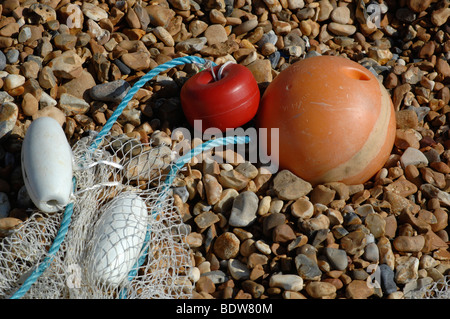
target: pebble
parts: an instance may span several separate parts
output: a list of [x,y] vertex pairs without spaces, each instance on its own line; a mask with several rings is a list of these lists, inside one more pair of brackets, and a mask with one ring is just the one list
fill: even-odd
[[220,221],[220,219],[217,215],[210,211],[202,213],[201,214],[195,217],[194,221],[199,228],[201,229],[205,229],[216,223]]
[[243,263],[237,259],[229,259],[228,262],[228,272],[229,270],[231,276],[236,280],[244,280],[248,279],[250,275],[250,271],[244,263]]
[[425,238],[421,235],[417,235],[419,236],[398,236],[394,239],[393,244],[394,248],[398,251],[403,252],[418,252],[422,250],[425,244]]
[[350,15],[351,13],[348,7],[343,6],[341,7],[336,7],[331,13],[331,18],[334,22],[342,24],[348,24],[350,21]]
[[327,216],[323,214],[320,214],[316,217],[311,218],[305,220],[299,219],[298,225],[307,235],[311,235],[317,231],[323,229],[328,229],[330,225],[330,220]]
[[385,219],[380,215],[377,213],[371,213],[366,216],[365,221],[365,225],[370,231],[374,236],[376,238],[378,238],[385,235],[386,223]]
[[4,83],[3,87],[4,89],[9,91],[21,86],[25,83],[26,79],[24,76],[17,74],[10,74],[3,79]]
[[265,289],[264,286],[252,280],[246,280],[242,282],[242,286],[243,290],[247,292],[252,295],[253,298],[257,299],[261,297],[264,293]]
[[[1,50],[0,53],[0,71],[3,71],[5,69],[7,61],[10,63],[11,63],[7,57]],[[19,52],[16,50],[15,50],[15,51]],[[12,51],[14,50],[9,50]]]
[[[63,84],[62,87],[65,89],[66,93],[70,94],[73,96],[83,99],[88,100],[91,98],[89,92],[90,94],[90,89],[96,86],[96,82],[93,76],[87,71],[83,71],[79,77],[71,80]],[[53,77],[50,72],[48,75],[48,84],[54,83]],[[43,70],[45,69],[47,67],[44,67]],[[43,71],[40,72],[41,75]],[[51,70],[48,71],[51,72]],[[123,85],[126,86],[126,84]]]
[[291,227],[287,224],[282,224],[277,226],[273,228],[272,236],[273,242],[277,243],[281,243],[284,244],[289,242],[295,239],[296,237],[295,233],[294,232]]
[[214,252],[218,258],[225,260],[231,259],[236,257],[239,252],[239,248],[240,242],[236,235],[230,232],[225,232],[217,238],[214,244]]
[[354,280],[348,284],[345,289],[346,297],[350,299],[366,299],[373,295],[374,293],[374,288],[367,284],[368,283],[364,280]]
[[322,274],[322,273],[317,264],[307,256],[304,254],[298,254],[295,258],[295,264],[297,271],[298,275],[304,280],[318,280]]
[[403,168],[407,167],[409,165],[421,166],[425,166],[428,165],[428,160],[424,154],[419,150],[415,148],[411,147],[408,147],[403,153],[401,157],[400,158],[400,162]]
[[122,79],[114,81],[96,85],[91,88],[89,92],[91,98],[95,100],[118,103],[125,97],[130,88],[130,84]]
[[386,295],[388,295],[397,291],[397,287],[396,283],[394,279],[395,278],[395,274],[394,272],[388,265],[384,264],[380,264],[378,269],[380,273],[380,284],[381,288]]
[[377,243],[370,243],[368,244],[367,244],[364,250],[364,254],[363,256],[365,260],[372,262],[378,262],[379,260],[379,250],[377,245],[375,244]]
[[81,9],[83,13],[86,17],[95,21],[99,21],[103,19],[108,19],[108,14],[105,10],[100,7],[88,2],[83,2]]
[[304,282],[302,278],[301,277],[297,275],[287,274],[276,274],[272,275],[269,281],[269,287],[275,287],[290,291],[300,291],[302,290],[304,286]]
[[229,224],[234,227],[246,227],[252,224],[256,220],[256,216],[258,208],[259,200],[256,194],[250,191],[246,191],[241,193],[234,199],[229,220]]
[[264,254],[269,255],[271,254],[271,250],[269,245],[261,240],[257,240],[255,243],[255,247],[261,252]]
[[121,57],[123,64],[124,64],[129,68],[136,71],[141,71],[146,70],[151,67],[152,62],[150,54],[146,52],[138,51],[140,52],[126,53]]
[[306,291],[308,295],[315,299],[334,299],[336,296],[336,287],[332,284],[327,282],[319,281],[312,281],[306,284]]
[[239,194],[235,189],[229,188],[224,190],[223,190],[220,198],[218,202],[215,204],[213,209],[215,213],[223,213],[228,211],[231,210],[234,200]]
[[90,109],[90,105],[84,100],[71,95],[66,93],[62,93],[59,100],[58,106],[64,113],[67,116],[73,116],[79,114],[84,114]]
[[239,191],[246,187],[249,181],[249,179],[245,177],[245,176],[233,169],[228,171],[224,170],[221,170],[221,171],[218,177],[217,177],[221,185],[226,188],[232,188],[238,191]]
[[279,199],[286,200],[296,200],[301,197],[306,195],[311,192],[312,186],[310,183],[303,180],[287,170],[279,171],[273,180],[273,189]]
[[448,19],[450,15],[450,8],[446,7],[444,7],[433,11],[431,17],[431,22],[436,26],[441,26],[448,21]]
[[22,106],[22,110],[25,116],[33,116],[39,109],[39,102],[31,93],[27,93],[23,95]]
[[13,129],[16,123],[18,116],[19,111],[17,106],[15,103],[11,102],[5,102],[0,105],[0,139],[1,139],[9,134]]
[[415,257],[404,256],[400,256],[396,258],[395,281],[398,284],[405,284],[413,280],[418,279],[418,275],[419,261],[420,260]]
[[312,217],[314,212],[314,205],[306,198],[298,198],[291,206],[291,213],[293,216],[297,218],[308,219]]
[[332,33],[338,36],[348,36],[353,35],[356,31],[356,27],[353,25],[345,25],[340,23],[332,22],[328,24],[328,30]]
[[329,247],[325,247],[323,251],[325,256],[326,256],[332,267],[337,270],[344,270],[346,269],[348,265],[348,261],[346,252],[343,250]]
[[83,61],[73,50],[69,50],[64,52],[50,61],[49,66],[51,66],[53,72],[55,76],[65,79],[73,79],[78,77],[82,74],[83,70]]
[[364,233],[360,230],[356,230],[356,231],[351,232],[347,235],[341,239],[340,245],[348,254],[353,255],[362,255],[364,247],[365,247],[366,243],[366,237]]
[[34,120],[41,117],[50,117],[54,119],[62,126],[63,126],[66,121],[66,118],[63,112],[58,108],[52,105],[48,105],[40,109],[35,113],[33,114],[32,119]]
[[205,174],[203,178],[203,182],[205,189],[208,204],[210,205],[214,205],[215,204],[220,200],[222,193],[223,188],[222,187],[218,181],[214,176],[209,174]]
[[[202,276],[208,277],[215,285],[224,283],[229,280],[229,276],[224,272],[220,270],[213,270],[215,271],[210,271],[202,273]],[[205,262],[201,263],[204,264]]]
[[177,43],[175,47],[179,52],[182,52],[188,54],[193,54],[202,50],[205,46],[207,42],[207,38],[205,37],[200,37],[198,38],[191,38]]
[[7,62],[10,64],[13,64],[17,62],[19,58],[19,54],[20,54],[19,50],[15,49],[11,49],[6,52],[6,60],[4,63],[3,61],[4,65],[2,69],[1,67],[2,65],[2,61],[1,52],[0,55],[0,70],[3,70],[5,67]]

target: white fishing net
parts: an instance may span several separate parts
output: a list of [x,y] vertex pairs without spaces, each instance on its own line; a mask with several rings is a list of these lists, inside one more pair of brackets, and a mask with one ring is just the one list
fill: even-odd
[[450,275],[447,275],[442,278],[416,290],[411,292],[409,295],[409,299],[450,299]]
[[[76,186],[73,198],[73,210],[65,237],[47,268],[27,290],[22,298],[190,298],[194,284],[189,280],[189,272],[192,266],[190,251],[185,239],[187,228],[174,204],[170,186],[165,181],[168,173],[173,164],[173,154],[171,149],[164,145],[153,147],[124,136],[113,137],[108,135],[93,153],[90,149],[94,136],[84,138],[74,145],[74,175]],[[15,294],[27,278],[36,271],[36,266],[42,264],[62,225],[67,223],[62,212],[47,214],[36,210],[27,220],[0,240],[0,298],[9,298]]]

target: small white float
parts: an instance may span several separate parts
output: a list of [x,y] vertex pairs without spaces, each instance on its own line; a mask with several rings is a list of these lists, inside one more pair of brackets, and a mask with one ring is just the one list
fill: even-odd
[[88,263],[88,272],[91,279],[95,284],[109,285],[109,287],[114,288],[118,286],[127,276],[138,259],[141,250],[144,243],[147,229],[148,217],[148,211],[145,203],[139,195],[128,193],[112,200],[104,210],[98,221],[93,234],[91,252]]
[[37,119],[32,122],[28,129],[23,142],[21,156],[23,177],[26,188],[31,199],[38,209],[48,213],[59,211],[63,209],[69,202],[73,189],[73,156],[72,151],[60,124],[55,119],[48,117],[43,117]]

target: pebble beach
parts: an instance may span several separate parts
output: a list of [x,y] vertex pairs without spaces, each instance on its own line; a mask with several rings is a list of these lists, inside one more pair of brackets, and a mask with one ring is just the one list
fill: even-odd
[[[365,184],[348,185],[338,182],[313,185],[285,169],[272,173],[242,158],[235,152],[214,154],[234,160],[221,162],[195,156],[174,181],[174,185],[173,201],[189,230],[186,241],[191,250],[193,267],[189,276],[194,286],[193,299],[407,299],[424,297],[422,289],[446,280],[450,276],[449,221],[450,195],[450,0],[178,0],[126,1],[104,0],[80,1],[56,0],[5,0],[0,2],[0,241],[27,219],[33,206],[24,185],[21,167],[21,146],[28,127],[39,117],[51,117],[58,120],[71,146],[91,131],[100,131],[133,84],[152,69],[175,58],[194,55],[221,64],[230,61],[246,66],[256,78],[261,94],[279,73],[298,61],[321,55],[340,56],[357,62],[372,72],[388,91],[394,107],[396,122],[396,137],[390,156],[382,169]],[[183,84],[200,70],[196,64],[175,67],[157,76],[138,91],[111,129],[111,134],[157,146],[164,144],[173,150],[185,139],[182,135],[173,133],[177,127],[190,128],[181,108],[180,93]],[[193,138],[188,146],[193,148],[205,141]]]

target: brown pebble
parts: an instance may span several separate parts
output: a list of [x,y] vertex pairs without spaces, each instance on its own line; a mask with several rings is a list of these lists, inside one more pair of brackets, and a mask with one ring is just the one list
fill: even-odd
[[281,243],[286,243],[296,238],[296,236],[294,232],[291,227],[287,224],[283,224],[276,226],[273,230],[272,237],[274,242]]
[[374,288],[369,286],[366,281],[362,280],[354,280],[348,284],[345,291],[346,293],[346,297],[350,299],[366,299],[373,295],[374,291]]
[[215,292],[216,288],[212,280],[207,276],[201,276],[199,280],[197,281],[195,285],[198,292],[205,292],[210,294]]
[[393,244],[394,248],[398,251],[403,252],[417,252],[421,251],[424,246],[425,242],[425,240],[423,236],[419,235],[417,236],[399,236],[394,239]]
[[217,238],[214,244],[214,251],[217,256],[221,259],[227,260],[236,257],[239,252],[239,247],[240,243],[236,235],[230,232],[225,232]]

